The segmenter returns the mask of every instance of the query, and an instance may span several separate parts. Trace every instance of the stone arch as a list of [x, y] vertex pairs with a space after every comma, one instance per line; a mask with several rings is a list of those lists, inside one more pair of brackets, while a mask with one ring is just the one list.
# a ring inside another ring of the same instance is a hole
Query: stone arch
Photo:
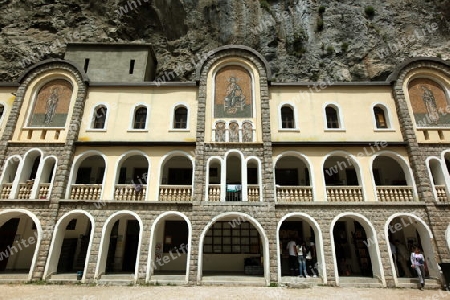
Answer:
[[[395, 160], [399, 165], [403, 171], [407, 185], [408, 186], [412, 187], [412, 191], [414, 199], [418, 199], [417, 190], [412, 170], [407, 160], [396, 152], [385, 150], [378, 152], [373, 155], [370, 160], [370, 170], [373, 170], [373, 165], [376, 158], [384, 156], [389, 157]], [[375, 179], [372, 175], [372, 183], [373, 189], [376, 196], [376, 186]]]
[[221, 219], [228, 217], [234, 217], [238, 220], [243, 221], [249, 221], [257, 230], [262, 240], [263, 245], [264, 267], [264, 276], [266, 285], [269, 285], [270, 281], [270, 268], [269, 245], [269, 241], [265, 231], [257, 220], [247, 214], [239, 212], [227, 212], [216, 216], [210, 221], [208, 223], [201, 233], [199, 241], [198, 259], [197, 274], [197, 283], [201, 283], [203, 274], [203, 248], [205, 236], [208, 231], [212, 226], [215, 223]]
[[336, 246], [333, 232], [337, 221], [344, 217], [348, 217], [358, 221], [363, 228], [366, 233], [367, 237], [367, 246], [369, 251], [369, 255], [371, 260], [372, 270], [373, 276], [379, 279], [383, 287], [387, 286], [386, 285], [384, 274], [384, 271], [382, 267], [380, 252], [379, 247], [376, 230], [370, 221], [364, 216], [358, 213], [346, 212], [341, 213], [332, 220], [330, 228], [331, 242], [331, 249], [333, 257], [334, 268], [335, 272], [335, 282], [339, 287], [339, 279], [338, 264], [336, 256]]
[[241, 45], [232, 45], [230, 46], [224, 46], [220, 47], [208, 52], [208, 57], [212, 57], [212, 59], [208, 59], [204, 60], [197, 66], [196, 73], [196, 81], [200, 81], [203, 69], [208, 67], [207, 64], [209, 61], [220, 55], [220, 56], [224, 55], [225, 56], [238, 55], [239, 53], [243, 53], [247, 56], [253, 57], [258, 60], [262, 67], [265, 71], [269, 80], [273, 79], [269, 63], [267, 61], [260, 53], [253, 49], [247, 46]]
[[34, 270], [35, 270], [38, 257], [42, 239], [44, 238], [44, 236], [40, 221], [37, 216], [33, 213], [27, 210], [23, 209], [6, 209], [1, 211], [0, 212], [0, 221], [1, 227], [7, 221], [12, 218], [19, 216], [22, 214], [24, 214], [31, 218], [35, 225], [37, 234], [36, 239], [36, 245], [34, 253], [32, 259], [30, 269], [27, 276], [27, 280], [32, 280]]
[[281, 283], [281, 276], [282, 278], [281, 269], [281, 260], [279, 232], [281, 226], [284, 221], [291, 217], [298, 217], [307, 221], [307, 222], [313, 229], [316, 235], [315, 240], [318, 267], [319, 275], [322, 278], [323, 284], [327, 284], [327, 275], [325, 262], [325, 258], [323, 246], [323, 237], [322, 232], [319, 225], [315, 219], [308, 214], [299, 212], [292, 212], [294, 213], [289, 213], [284, 216], [278, 221], [276, 242], [277, 244], [277, 266], [278, 264], [277, 272], [278, 282]]
[[[90, 157], [97, 156], [102, 158], [105, 165], [105, 169], [104, 173], [105, 175], [108, 169], [108, 163], [107, 156], [103, 153], [97, 150], [89, 150], [84, 152], [83, 152], [76, 156], [73, 161], [72, 166], [70, 170], [69, 178], [66, 191], [66, 196], [65, 194], [66, 199], [70, 199], [71, 191], [71, 185], [76, 183], [77, 174], [78, 173], [76, 173], [81, 165], [85, 160], [86, 159]], [[99, 199], [103, 199], [103, 196], [105, 192], [103, 188]], [[103, 176], [103, 180], [102, 185], [103, 187], [105, 183], [106, 176]]]
[[[363, 199], [366, 200], [367, 198], [366, 188], [364, 179], [364, 175], [362, 171], [358, 161], [356, 157], [348, 152], [339, 150], [336, 150], [331, 152], [324, 156], [321, 166], [322, 165], [323, 170], [325, 168], [325, 164], [328, 158], [335, 156], [340, 157], [346, 158], [347, 163], [349, 163], [351, 167], [352, 166], [354, 166], [358, 181], [358, 185], [361, 186], [362, 190]], [[324, 189], [324, 195], [328, 195], [326, 190], [327, 186], [325, 180], [325, 175], [324, 173], [322, 177]], [[345, 160], [343, 163], [346, 165]], [[338, 165], [337, 168], [341, 168]], [[349, 167], [349, 166], [346, 166], [346, 168]], [[351, 160], [351, 164], [350, 163]]]
[[[180, 212], [174, 211], [169, 211], [159, 215], [155, 220], [152, 225], [150, 232], [151, 232], [150, 241], [149, 255], [147, 265], [146, 282], [150, 281], [150, 279], [153, 274], [155, 265], [151, 263], [156, 259], [154, 248], [156, 244], [156, 235], [155, 231], [160, 222], [172, 216], [180, 217], [187, 223], [188, 231], [188, 243], [187, 248], [188, 250], [192, 248], [192, 225], [188, 217], [184, 214]], [[185, 281], [186, 285], [188, 282], [190, 261], [192, 253], [188, 252], [187, 257], [186, 268]]]
[[[431, 230], [427, 224], [419, 217], [415, 213], [399, 212], [391, 215], [387, 220], [384, 227], [384, 239], [386, 240], [386, 244], [389, 245], [389, 230], [393, 233], [399, 230], [402, 230], [411, 225], [415, 228], [421, 238], [422, 244], [421, 246], [423, 250], [425, 258], [427, 261], [429, 271], [431, 275], [436, 278], [440, 278], [439, 268], [436, 260], [434, 254], [435, 253], [434, 249], [433, 234]], [[392, 270], [394, 281], [397, 287], [398, 285], [398, 278], [392, 257], [392, 251], [388, 246], [389, 259]], [[397, 217], [401, 217], [403, 222], [399, 223], [401, 228], [397, 230], [397, 226], [392, 227], [391, 222]], [[408, 221], [406, 223], [402, 217], [408, 217]], [[446, 233], [446, 239], [447, 237], [448, 227]]]
[[[303, 162], [308, 170], [309, 171], [310, 185], [312, 189], [312, 200], [316, 199], [316, 176], [314, 176], [314, 167], [310, 159], [304, 154], [298, 151], [285, 151], [278, 155], [274, 160], [273, 166], [275, 171], [278, 161], [284, 157], [292, 156], [297, 158]], [[274, 175], [274, 195], [277, 195], [276, 188], [276, 179]]]
[[66, 229], [64, 228], [70, 220], [68, 219], [76, 215], [80, 215], [85, 216], [89, 220], [91, 227], [89, 244], [87, 250], [84, 266], [84, 270], [81, 282], [84, 283], [86, 279], [86, 270], [88, 270], [88, 264], [90, 259], [90, 255], [91, 249], [93, 243], [95, 228], [95, 221], [93, 216], [89, 212], [82, 210], [76, 209], [78, 210], [73, 210], [64, 214], [56, 223], [47, 261], [46, 261], [44, 273], [44, 279], [47, 279], [53, 273], [58, 269], [56, 269], [61, 250], [62, 244], [64, 236]]
[[102, 234], [100, 243], [99, 247], [98, 258], [94, 278], [98, 280], [103, 273], [104, 275], [106, 268], [106, 262], [109, 243], [105, 241], [110, 238], [111, 232], [114, 222], [118, 220], [122, 217], [131, 216], [138, 221], [140, 230], [139, 231], [139, 237], [137, 253], [136, 257], [134, 277], [134, 282], [138, 281], [139, 271], [139, 260], [143, 235], [143, 223], [139, 215], [134, 212], [127, 210], [121, 210], [111, 215], [105, 222], [102, 228]]

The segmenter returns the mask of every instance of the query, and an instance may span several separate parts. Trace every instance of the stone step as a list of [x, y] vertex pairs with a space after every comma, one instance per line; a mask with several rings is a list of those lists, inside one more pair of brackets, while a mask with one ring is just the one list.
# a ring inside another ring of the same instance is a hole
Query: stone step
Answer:
[[203, 276], [201, 284], [207, 286], [266, 286], [265, 279], [261, 277], [245, 276]]
[[77, 275], [75, 274], [53, 274], [47, 281], [52, 283], [61, 282], [77, 282]]
[[[416, 278], [398, 278], [398, 282], [397, 287], [402, 288], [415, 288], [413, 289], [419, 288], [419, 280]], [[434, 279], [429, 278], [431, 279], [426, 278], [425, 281], [425, 289], [430, 289], [434, 290], [441, 289], [441, 285], [439, 280], [432, 278]]]
[[98, 281], [98, 285], [105, 285], [124, 286], [131, 285], [135, 283], [134, 276], [134, 274], [109, 274], [107, 275], [102, 275], [100, 279]]
[[339, 286], [342, 287], [348, 287], [369, 288], [378, 288], [382, 287], [382, 285], [380, 281], [376, 278], [364, 277], [339, 277]]
[[16, 283], [20, 283], [27, 282], [28, 280], [28, 274], [13, 273], [10, 273], [6, 274], [1, 274], [0, 277], [0, 284]]

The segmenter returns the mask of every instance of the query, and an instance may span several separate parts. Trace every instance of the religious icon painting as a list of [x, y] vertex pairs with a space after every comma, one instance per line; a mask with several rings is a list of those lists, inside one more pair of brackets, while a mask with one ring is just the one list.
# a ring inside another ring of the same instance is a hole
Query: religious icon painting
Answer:
[[48, 82], [40, 89], [37, 95], [29, 123], [29, 126], [34, 127], [65, 127], [66, 120], [68, 113], [73, 90], [72, 85], [66, 80], [59, 79]]
[[249, 73], [244, 67], [232, 65], [234, 66], [227, 66], [219, 70], [216, 75], [215, 82], [214, 116], [216, 118], [251, 118], [253, 110], [253, 100], [252, 81]]
[[447, 113], [447, 108], [450, 104], [442, 87], [433, 80], [424, 78], [417, 78], [410, 82], [408, 91], [411, 105], [416, 123], [418, 127], [450, 127], [450, 114]]

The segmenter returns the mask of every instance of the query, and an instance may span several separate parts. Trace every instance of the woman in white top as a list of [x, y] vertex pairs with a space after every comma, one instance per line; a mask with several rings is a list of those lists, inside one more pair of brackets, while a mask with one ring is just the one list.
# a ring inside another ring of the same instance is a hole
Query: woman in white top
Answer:
[[419, 247], [415, 246], [414, 248], [413, 246], [413, 251], [410, 258], [411, 262], [411, 267], [415, 269], [418, 275], [420, 282], [421, 285], [420, 290], [423, 290], [425, 283], [425, 261], [424, 256], [420, 251]]

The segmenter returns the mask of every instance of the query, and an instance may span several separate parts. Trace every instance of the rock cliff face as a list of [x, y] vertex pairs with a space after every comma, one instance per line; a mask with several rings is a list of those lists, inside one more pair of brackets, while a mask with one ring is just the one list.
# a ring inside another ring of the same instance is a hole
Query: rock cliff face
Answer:
[[2, 15], [0, 19], [0, 81], [10, 81], [16, 79], [25, 68], [41, 60], [52, 57], [63, 57], [66, 42], [123, 42], [132, 41], [153, 43], [158, 62], [158, 74], [174, 71], [181, 80], [192, 80], [194, 73], [193, 63], [210, 50], [226, 44], [240, 44], [249, 46], [260, 52], [269, 62], [276, 81], [316, 81], [320, 80], [349, 81], [384, 80], [394, 67], [405, 58], [413, 56], [436, 56], [450, 60], [450, 0], [233, 0], [35, 0], [31, 1], [15, 0], [0, 0]]

